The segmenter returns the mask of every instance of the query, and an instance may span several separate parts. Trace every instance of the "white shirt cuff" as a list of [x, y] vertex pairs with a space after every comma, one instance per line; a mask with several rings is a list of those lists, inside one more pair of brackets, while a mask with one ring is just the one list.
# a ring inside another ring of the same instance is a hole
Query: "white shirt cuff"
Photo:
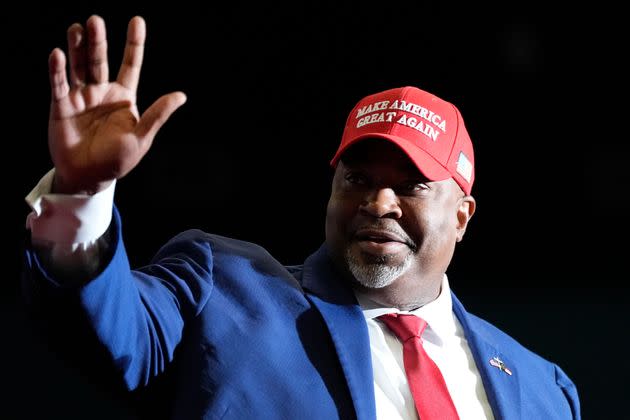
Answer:
[[33, 211], [27, 216], [26, 228], [31, 230], [32, 239], [70, 246], [82, 243], [89, 243], [95, 241], [105, 233], [111, 221], [115, 186], [115, 181], [104, 190], [93, 195], [81, 194], [70, 195], [50, 193], [54, 176], [54, 168], [48, 172], [25, 198], [26, 201]]

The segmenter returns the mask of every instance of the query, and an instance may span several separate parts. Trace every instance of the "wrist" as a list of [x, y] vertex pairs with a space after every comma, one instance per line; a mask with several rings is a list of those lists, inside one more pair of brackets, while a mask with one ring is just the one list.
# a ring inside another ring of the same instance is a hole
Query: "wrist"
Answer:
[[59, 175], [58, 171], [55, 172], [51, 188], [51, 193], [72, 195], [76, 194], [87, 195], [93, 195], [108, 188], [112, 184], [113, 180], [109, 180], [93, 183], [85, 183], [81, 184], [74, 182], [68, 182], [63, 176]]

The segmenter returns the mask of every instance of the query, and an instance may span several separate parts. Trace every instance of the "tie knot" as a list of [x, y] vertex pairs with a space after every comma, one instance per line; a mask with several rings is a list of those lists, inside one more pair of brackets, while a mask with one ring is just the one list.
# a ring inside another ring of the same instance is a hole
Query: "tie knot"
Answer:
[[398, 336], [400, 340], [404, 342], [413, 337], [420, 337], [427, 326], [427, 322], [421, 318], [417, 316], [409, 314], [404, 314], [393, 313], [384, 315], [378, 317], [392, 332]]

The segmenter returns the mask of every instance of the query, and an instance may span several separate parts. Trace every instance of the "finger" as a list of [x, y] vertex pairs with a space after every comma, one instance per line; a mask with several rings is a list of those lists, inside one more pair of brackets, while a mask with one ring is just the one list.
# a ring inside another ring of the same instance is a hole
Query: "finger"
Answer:
[[117, 78], [117, 82], [129, 89], [135, 92], [138, 86], [140, 71], [143, 59], [144, 48], [144, 44], [146, 36], [146, 27], [144, 19], [140, 16], [136, 16], [130, 20], [128, 27], [127, 38], [124, 53], [124, 57]]
[[107, 56], [107, 44], [105, 24], [103, 19], [99, 16], [93, 14], [88, 20], [86, 24], [87, 28], [87, 70], [88, 82], [97, 83], [107, 83], [109, 78], [109, 72]]
[[150, 106], [142, 115], [136, 127], [135, 132], [140, 142], [142, 147], [148, 149], [158, 131], [169, 118], [173, 112], [186, 102], [186, 95], [181, 92], [174, 92], [161, 97]]
[[80, 87], [85, 85], [86, 69], [86, 60], [85, 37], [83, 28], [80, 24], [76, 23], [68, 27], [67, 36], [68, 48], [70, 67], [70, 81], [73, 87]]
[[49, 70], [49, 76], [51, 88], [51, 98], [52, 106], [51, 110], [54, 118], [58, 118], [62, 117], [70, 112], [70, 103], [68, 95], [69, 91], [69, 87], [66, 74], [66, 59], [62, 50], [56, 47], [51, 53], [48, 60]]

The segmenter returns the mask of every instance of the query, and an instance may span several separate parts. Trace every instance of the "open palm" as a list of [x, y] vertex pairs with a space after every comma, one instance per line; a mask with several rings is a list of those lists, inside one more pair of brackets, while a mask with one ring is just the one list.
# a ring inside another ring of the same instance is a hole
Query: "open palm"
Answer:
[[185, 95], [179, 91], [164, 95], [155, 102], [140, 116], [136, 104], [136, 94], [142, 61], [146, 30], [144, 20], [136, 15], [129, 23], [123, 61], [116, 80], [110, 83], [107, 56], [107, 41], [104, 21], [99, 16], [91, 16], [86, 23], [85, 29], [79, 24], [74, 24], [68, 29], [69, 81], [66, 73], [66, 57], [60, 49], [54, 49], [49, 58], [49, 69], [52, 94], [49, 123], [49, 147], [55, 168], [54, 192], [69, 193], [94, 193], [100, 191], [113, 180], [124, 176], [135, 167], [149, 149], [157, 132], [175, 110], [185, 102]]

